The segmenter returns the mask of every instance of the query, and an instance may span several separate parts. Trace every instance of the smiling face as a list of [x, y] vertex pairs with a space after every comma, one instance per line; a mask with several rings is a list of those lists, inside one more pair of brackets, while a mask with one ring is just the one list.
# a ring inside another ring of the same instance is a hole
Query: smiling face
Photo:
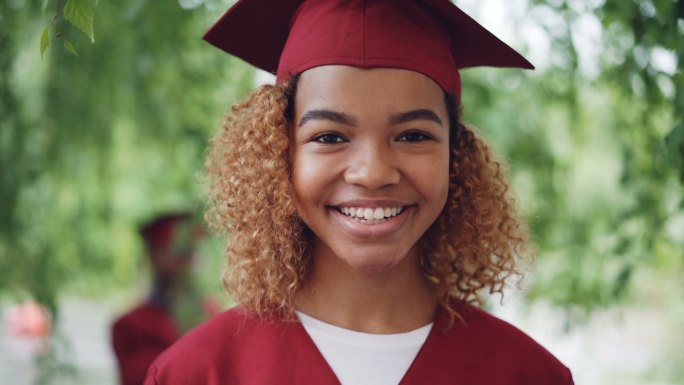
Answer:
[[333, 260], [364, 272], [381, 272], [389, 270], [403, 262], [418, 261], [416, 243], [439, 215], [445, 204], [448, 192], [449, 152], [449, 121], [443, 90], [428, 77], [413, 71], [386, 68], [362, 69], [346, 66], [322, 66], [303, 72], [299, 79], [295, 99], [291, 146], [292, 177], [298, 213], [315, 235], [313, 258], [317, 261]]

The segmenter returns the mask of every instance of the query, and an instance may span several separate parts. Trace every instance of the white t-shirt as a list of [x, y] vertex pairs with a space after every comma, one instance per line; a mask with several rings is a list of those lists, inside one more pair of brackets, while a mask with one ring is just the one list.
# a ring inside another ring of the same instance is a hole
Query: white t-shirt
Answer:
[[409, 332], [394, 334], [372, 334], [354, 331], [336, 326], [311, 317], [298, 311], [297, 315], [305, 329], [342, 385], [397, 385], [401, 381], [426, 339], [432, 327], [432, 323]]

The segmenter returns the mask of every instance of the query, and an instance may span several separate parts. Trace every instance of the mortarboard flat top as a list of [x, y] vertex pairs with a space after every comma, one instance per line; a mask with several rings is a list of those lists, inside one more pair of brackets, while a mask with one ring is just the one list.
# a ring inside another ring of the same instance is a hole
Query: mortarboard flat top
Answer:
[[479, 66], [534, 68], [524, 57], [496, 37], [448, 0], [238, 0], [204, 36], [205, 40], [219, 48], [271, 73], [276, 73], [280, 82], [311, 68], [322, 65], [337, 64], [350, 65], [363, 68], [386, 67], [414, 70], [430, 77], [449, 93], [460, 95], [461, 84], [458, 69]]

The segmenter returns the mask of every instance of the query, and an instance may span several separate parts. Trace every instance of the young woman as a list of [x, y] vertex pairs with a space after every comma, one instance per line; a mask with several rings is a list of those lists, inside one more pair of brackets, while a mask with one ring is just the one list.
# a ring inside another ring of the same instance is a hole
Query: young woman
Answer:
[[437, 384], [573, 384], [569, 370], [524, 333], [472, 305], [486, 293], [500, 293], [508, 280], [517, 274], [517, 261], [526, 251], [526, 233], [507, 194], [508, 186], [487, 145], [459, 120], [460, 68], [483, 65], [531, 68], [531, 64], [446, 0], [335, 0], [279, 1], [241, 0], [204, 37], [213, 44], [279, 76], [276, 86], [262, 86], [228, 115], [222, 132], [213, 140], [207, 166], [212, 181], [209, 223], [230, 234], [224, 282], [239, 306], [195, 329], [160, 357], [149, 369], [146, 384]]

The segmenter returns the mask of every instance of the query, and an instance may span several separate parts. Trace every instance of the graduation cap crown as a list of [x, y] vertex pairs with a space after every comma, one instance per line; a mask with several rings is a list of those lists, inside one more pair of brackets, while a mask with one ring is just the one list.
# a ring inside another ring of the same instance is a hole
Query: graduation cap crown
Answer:
[[[177, 213], [169, 213], [157, 216], [147, 222], [140, 227], [139, 232], [145, 243], [150, 247], [162, 247], [173, 243], [174, 238], [184, 238], [183, 234], [179, 234], [179, 229], [185, 224], [188, 226], [195, 226], [192, 222], [193, 217], [190, 212], [179, 212]], [[181, 240], [187, 243], [186, 240]]]
[[217, 47], [269, 72], [277, 74], [278, 81], [282, 81], [313, 67], [335, 64], [348, 65], [364, 68], [385, 67], [413, 70], [429, 77], [451, 94], [460, 95], [461, 83], [458, 71], [464, 68], [479, 66], [534, 68], [524, 57], [496, 37], [448, 0], [239, 0], [205, 34], [204, 39]]

